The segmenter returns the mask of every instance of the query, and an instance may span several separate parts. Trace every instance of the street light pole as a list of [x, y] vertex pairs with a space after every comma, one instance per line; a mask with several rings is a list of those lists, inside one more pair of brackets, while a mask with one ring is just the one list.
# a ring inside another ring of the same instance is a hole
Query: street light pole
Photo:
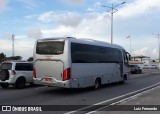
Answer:
[[12, 55], [14, 58], [14, 46], [15, 36], [16, 35], [12, 34]]
[[157, 34], [152, 34], [155, 35], [158, 39], [159, 51], [159, 64], [160, 62], [160, 34], [159, 33]]
[[132, 55], [131, 52], [131, 37], [129, 36], [125, 38], [129, 38], [130, 40], [130, 55]]
[[113, 3], [112, 4], [111, 18], [111, 44], [113, 44], [113, 16], [114, 12], [113, 9], [114, 11], [113, 7]]
[[113, 44], [113, 14], [117, 12], [118, 10], [115, 8], [117, 7], [126, 3], [127, 2], [123, 2], [119, 4], [114, 6], [113, 2], [112, 5], [113, 6], [108, 6], [102, 5], [102, 7], [106, 7], [110, 9], [111, 9], [111, 11], [107, 11], [111, 14], [111, 44]]

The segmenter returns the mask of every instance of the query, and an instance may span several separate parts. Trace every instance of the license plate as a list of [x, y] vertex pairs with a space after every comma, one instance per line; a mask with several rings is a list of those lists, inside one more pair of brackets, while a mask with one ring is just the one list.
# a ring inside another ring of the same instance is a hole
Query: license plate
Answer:
[[52, 80], [53, 79], [49, 77], [45, 77], [45, 81], [47, 81], [51, 82]]

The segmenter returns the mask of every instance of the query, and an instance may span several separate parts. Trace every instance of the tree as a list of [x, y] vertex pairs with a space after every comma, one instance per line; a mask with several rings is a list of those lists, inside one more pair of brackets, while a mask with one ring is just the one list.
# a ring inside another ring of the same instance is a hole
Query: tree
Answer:
[[20, 56], [10, 56], [12, 57], [7, 57], [7, 60], [22, 60], [22, 57]]
[[6, 60], [6, 55], [4, 53], [0, 53], [0, 63]]
[[33, 61], [33, 57], [29, 57], [27, 61]]

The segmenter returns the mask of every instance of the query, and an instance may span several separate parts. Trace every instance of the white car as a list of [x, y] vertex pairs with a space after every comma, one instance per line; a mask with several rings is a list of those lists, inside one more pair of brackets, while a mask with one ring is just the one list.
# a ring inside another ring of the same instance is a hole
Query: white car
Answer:
[[144, 69], [148, 69], [150, 67], [148, 65], [144, 65], [143, 68]]
[[155, 65], [151, 65], [151, 69], [157, 69], [157, 66]]
[[3, 88], [8, 88], [10, 84], [11, 85], [14, 85], [15, 87], [20, 89], [25, 87], [26, 83], [34, 84], [33, 83], [33, 64], [31, 62], [23, 61], [4, 61], [6, 62], [2, 62], [0, 70], [0, 86]]

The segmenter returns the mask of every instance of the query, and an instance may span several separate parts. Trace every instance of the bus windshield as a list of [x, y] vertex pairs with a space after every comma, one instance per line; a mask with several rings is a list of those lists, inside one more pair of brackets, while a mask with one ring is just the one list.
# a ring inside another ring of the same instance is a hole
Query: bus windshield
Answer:
[[37, 42], [36, 52], [37, 54], [50, 55], [56, 55], [63, 54], [64, 48], [64, 42], [62, 41], [50, 41], [46, 42]]

